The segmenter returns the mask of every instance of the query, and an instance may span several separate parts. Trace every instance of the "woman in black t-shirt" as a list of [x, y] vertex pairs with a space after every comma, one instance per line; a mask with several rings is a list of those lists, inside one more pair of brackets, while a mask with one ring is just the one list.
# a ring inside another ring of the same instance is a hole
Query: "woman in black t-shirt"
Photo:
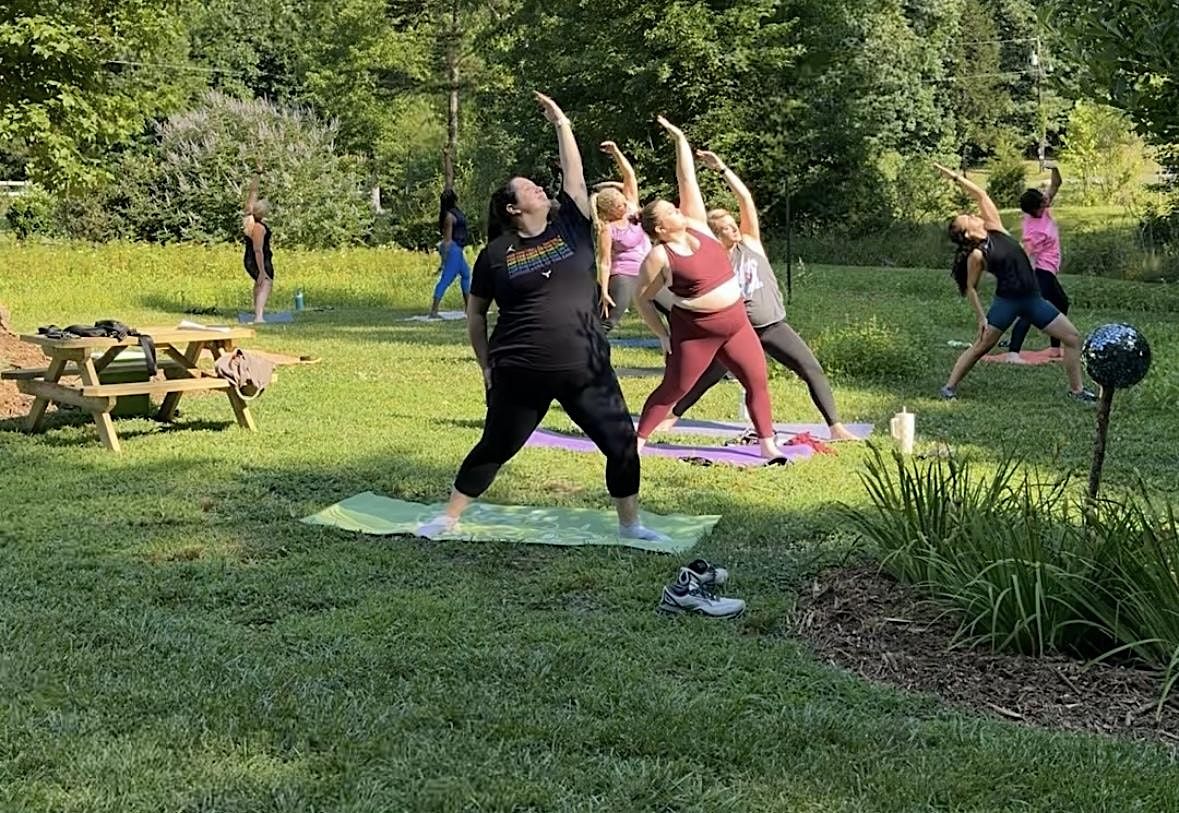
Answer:
[[[952, 272], [961, 294], [969, 299], [977, 317], [978, 331], [973, 345], [961, 354], [940, 394], [945, 399], [955, 399], [957, 386], [979, 359], [993, 348], [1006, 330], [1019, 318], [1025, 318], [1039, 329], [1062, 343], [1064, 364], [1071, 398], [1084, 402], [1096, 401], [1094, 394], [1084, 388], [1080, 362], [1080, 336], [1071, 321], [1042, 296], [1031, 263], [1021, 245], [1010, 236], [1002, 224], [998, 209], [986, 192], [963, 176], [941, 165], [935, 165], [943, 176], [955, 182], [978, 202], [982, 215], [960, 214], [949, 225], [949, 238], [959, 247]], [[989, 311], [984, 312], [977, 287], [985, 270], [997, 278], [996, 292]]]
[[[634, 426], [610, 361], [609, 349], [601, 323], [588, 195], [580, 154], [567, 117], [549, 97], [536, 93], [547, 118], [557, 129], [563, 183], [554, 208], [545, 190], [527, 178], [515, 177], [491, 195], [487, 246], [476, 259], [467, 314], [469, 336], [487, 387], [487, 413], [482, 437], [461, 465], [445, 512], [418, 528], [417, 534], [430, 539], [454, 531], [462, 512], [489, 487], [500, 468], [522, 448], [555, 400], [606, 456], [606, 483], [618, 511], [620, 537], [657, 541], [665, 537], [642, 526], [637, 516], [640, 466]], [[487, 332], [487, 314], [493, 301], [499, 314], [489, 340]]]

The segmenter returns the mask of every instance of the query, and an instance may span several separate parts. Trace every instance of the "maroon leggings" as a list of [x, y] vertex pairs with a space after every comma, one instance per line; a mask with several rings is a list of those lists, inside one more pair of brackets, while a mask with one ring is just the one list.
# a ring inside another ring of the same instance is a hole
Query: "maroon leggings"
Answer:
[[765, 357], [758, 337], [747, 317], [744, 303], [739, 301], [732, 306], [718, 312], [700, 313], [677, 307], [671, 309], [669, 320], [672, 353], [667, 357], [664, 377], [658, 388], [646, 400], [636, 432], [640, 438], [647, 439], [657, 425], [667, 417], [676, 403], [688, 393], [717, 358], [733, 373], [746, 391], [746, 403], [758, 435], [763, 438], [774, 436]]

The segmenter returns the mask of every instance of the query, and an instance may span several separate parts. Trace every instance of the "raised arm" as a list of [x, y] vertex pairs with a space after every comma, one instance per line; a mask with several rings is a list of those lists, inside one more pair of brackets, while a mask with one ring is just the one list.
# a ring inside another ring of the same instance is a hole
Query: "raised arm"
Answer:
[[557, 131], [560, 163], [562, 172], [563, 188], [586, 218], [590, 218], [589, 195], [585, 179], [581, 155], [568, 118], [557, 104], [549, 97], [538, 92], [533, 92], [545, 113], [546, 119], [555, 125]]
[[611, 141], [604, 141], [600, 146], [601, 151], [612, 157], [622, 179], [621, 190], [625, 199], [630, 206], [637, 209], [639, 201], [639, 192], [637, 178], [632, 166], [615, 142]]
[[1051, 170], [1051, 179], [1050, 186], [1046, 194], [1047, 201], [1047, 205], [1051, 206], [1062, 185], [1063, 181], [1058, 165], [1053, 161], [1050, 166]]
[[738, 201], [740, 222], [739, 227], [742, 234], [759, 243], [761, 242], [759, 218], [751, 193], [741, 179], [714, 153], [710, 151], [698, 150], [697, 155], [705, 166], [721, 173], [726, 183]]
[[988, 229], [1006, 231], [1002, 223], [998, 208], [984, 190], [961, 174], [935, 162], [934, 166], [943, 177], [956, 183], [979, 203], [980, 213]]
[[677, 179], [679, 191], [679, 207], [684, 216], [702, 223], [707, 220], [707, 211], [697, 182], [695, 164], [691, 147], [683, 131], [669, 122], [662, 115], [657, 118], [658, 123], [666, 129], [675, 142], [677, 161]]

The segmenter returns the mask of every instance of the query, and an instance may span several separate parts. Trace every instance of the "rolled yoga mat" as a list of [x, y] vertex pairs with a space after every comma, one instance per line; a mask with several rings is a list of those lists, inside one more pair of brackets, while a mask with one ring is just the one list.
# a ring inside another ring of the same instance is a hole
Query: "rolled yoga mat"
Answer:
[[[670, 444], [648, 444], [643, 451], [644, 456], [666, 457], [684, 460], [701, 459], [712, 463], [744, 467], [764, 466], [767, 462], [761, 455], [757, 446], [685, 446]], [[525, 445], [536, 447], [558, 449], [574, 452], [600, 454], [595, 444], [586, 437], [569, 435], [545, 429], [537, 429]], [[809, 459], [814, 451], [808, 446], [783, 447], [784, 457], [790, 462]]]
[[[734, 439], [740, 436], [749, 428], [749, 424], [712, 420], [697, 420], [682, 417], [667, 434], [695, 435], [725, 439]], [[777, 423], [774, 426], [776, 434], [790, 436], [808, 433], [817, 440], [830, 440], [829, 428], [825, 424]], [[853, 434], [862, 439], [869, 437], [873, 431], [875, 425], [868, 423], [844, 424]], [[631, 416], [637, 425], [640, 416]]]
[[[712, 531], [720, 516], [659, 515], [640, 511], [642, 524], [669, 537], [668, 542], [620, 539], [617, 534], [617, 516], [613, 510], [555, 507], [511, 506], [476, 502], [464, 513], [457, 530], [438, 539], [480, 542], [506, 542], [563, 546], [623, 546], [652, 552], [678, 554], [686, 553]], [[430, 505], [399, 500], [364, 491], [300, 520], [305, 524], [329, 526], [364, 534], [413, 536], [417, 527], [437, 516], [445, 506], [440, 503]]]

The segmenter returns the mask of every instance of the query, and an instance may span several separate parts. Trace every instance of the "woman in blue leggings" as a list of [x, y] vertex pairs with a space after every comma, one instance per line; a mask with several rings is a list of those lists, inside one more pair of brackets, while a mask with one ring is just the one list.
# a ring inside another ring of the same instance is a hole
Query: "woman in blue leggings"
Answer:
[[453, 189], [447, 188], [442, 194], [440, 200], [439, 226], [441, 239], [439, 246], [441, 257], [440, 279], [435, 287], [429, 318], [440, 318], [438, 311], [442, 298], [455, 279], [459, 279], [465, 307], [469, 294], [471, 278], [471, 273], [464, 254], [464, 248], [469, 244], [469, 234], [467, 220], [464, 214], [457, 206], [457, 196]]

